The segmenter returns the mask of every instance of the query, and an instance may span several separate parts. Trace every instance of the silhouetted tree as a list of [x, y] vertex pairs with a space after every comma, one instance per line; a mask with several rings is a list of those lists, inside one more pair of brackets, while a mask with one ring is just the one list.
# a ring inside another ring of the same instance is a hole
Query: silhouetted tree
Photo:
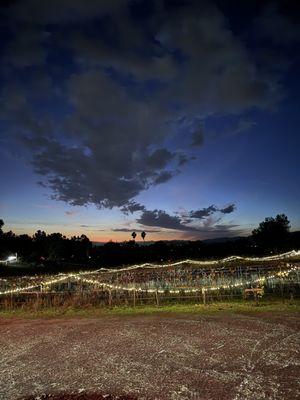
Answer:
[[252, 237], [255, 244], [260, 247], [267, 250], [271, 250], [278, 251], [284, 249], [286, 246], [287, 240], [289, 236], [290, 222], [285, 214], [278, 214], [275, 218], [271, 217], [265, 218], [265, 220], [259, 224], [258, 228], [254, 229], [252, 232]]
[[135, 231], [134, 232], [133, 231], [131, 235], [133, 239], [134, 241], [137, 235]]
[[1, 218], [0, 221], [0, 235], [3, 233], [2, 228], [4, 226], [4, 222]]
[[146, 232], [144, 230], [141, 234], [142, 239], [144, 240], [146, 236]]
[[[20, 263], [17, 268], [11, 268], [8, 272], [7, 268], [0, 268], [0, 276], [5, 276], [6, 273], [20, 275], [29, 273], [34, 275], [39, 267], [44, 266], [40, 271], [47, 273], [57, 271], [61, 272], [101, 266], [112, 267], [149, 262], [170, 262], [190, 258], [201, 259], [220, 258], [232, 255], [259, 256], [272, 250], [278, 252], [300, 248], [300, 231], [289, 233], [289, 221], [285, 215], [279, 215], [274, 218], [267, 218], [253, 231], [253, 235], [248, 237], [233, 238], [220, 241], [157, 241], [146, 246], [142, 246], [132, 240], [121, 243], [110, 242], [103, 245], [93, 245], [85, 235], [75, 236], [69, 239], [59, 233], [47, 234], [41, 230], [36, 232], [33, 236], [15, 234], [11, 231], [0, 233], [0, 260], [12, 254], [18, 253]], [[132, 239], [137, 237], [136, 232], [132, 232]], [[4, 222], [0, 219], [2, 228]], [[141, 231], [141, 238], [145, 235]]]

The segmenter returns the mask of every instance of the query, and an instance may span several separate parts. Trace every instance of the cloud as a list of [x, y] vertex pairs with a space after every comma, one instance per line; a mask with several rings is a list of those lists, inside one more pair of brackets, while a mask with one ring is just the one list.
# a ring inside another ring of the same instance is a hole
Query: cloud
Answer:
[[[231, 223], [220, 223], [221, 218], [213, 218], [211, 214], [219, 210], [215, 206], [211, 206], [205, 209], [198, 210], [198, 212], [192, 211], [189, 214], [194, 215], [193, 219], [186, 219], [185, 216], [171, 215], [162, 210], [155, 210], [151, 211], [147, 210], [143, 211], [142, 215], [135, 221], [145, 227], [157, 227], [169, 230], [182, 231], [183, 238], [198, 239], [226, 236], [235, 236], [245, 234], [245, 230], [240, 227], [240, 225]], [[194, 220], [202, 220], [200, 225], [198, 222], [196, 225], [190, 225], [190, 223]], [[229, 207], [222, 209], [227, 211]]]
[[[190, 145], [183, 151], [179, 140], [172, 140], [181, 120], [185, 120], [186, 131], [182, 128], [179, 135], [194, 147], [203, 145], [203, 122], [208, 116], [234, 114], [239, 115], [252, 108], [267, 109], [274, 107], [282, 97], [281, 76], [272, 69], [265, 71], [245, 42], [231, 30], [226, 17], [216, 3], [195, 1], [171, 5], [166, 2], [153, 2], [153, 10], [144, 16], [142, 22], [134, 17], [134, 9], [139, 3], [119, 0], [54, 0], [50, 2], [35, 0], [21, 0], [9, 4], [5, 9], [5, 25], [9, 33], [3, 44], [3, 65], [1, 69], [5, 84], [0, 95], [0, 113], [6, 124], [6, 140], [22, 140], [24, 157], [30, 157], [35, 171], [42, 177], [41, 182], [52, 191], [54, 198], [73, 205], [94, 204], [98, 207], [127, 207], [138, 194], [156, 185], [165, 183], [181, 172], [181, 167], [192, 159]], [[156, 219], [168, 219], [161, 212]], [[17, 69], [19, 75], [11, 73]]]
[[234, 210], [235, 212], [236, 206], [235, 204], [231, 204], [221, 209], [219, 209], [220, 212], [224, 214], [229, 214], [233, 212]]
[[131, 201], [129, 202], [121, 208], [121, 211], [126, 214], [132, 213], [140, 211], [144, 211], [145, 210], [145, 206], [141, 204], [134, 201]]
[[227, 223], [229, 224], [217, 225], [208, 227], [204, 227], [200, 228], [197, 232], [191, 232], [189, 231], [183, 232], [181, 238], [187, 240], [199, 240], [229, 237], [244, 236], [249, 234], [248, 230], [236, 224], [231, 224]]
[[214, 205], [194, 211], [195, 210], [189, 211], [178, 212], [173, 215], [171, 215], [165, 211], [157, 209], [153, 210], [147, 210], [144, 208], [140, 217], [136, 219], [136, 222], [144, 226], [150, 226], [159, 227], [165, 229], [188, 232], [198, 232], [198, 234], [203, 234], [210, 235], [227, 233], [230, 234], [232, 229], [238, 228], [239, 225], [228, 223], [221, 223], [222, 217], [220, 216], [215, 216], [216, 213], [229, 214], [233, 212], [236, 208], [235, 204], [231, 204], [223, 208], [219, 208]]
[[190, 218], [203, 219], [209, 216], [219, 210], [213, 205], [209, 206], [209, 207], [194, 211], [192, 211], [188, 214]]
[[164, 183], [168, 181], [175, 175], [180, 171], [163, 171], [157, 175], [154, 181], [155, 185]]
[[222, 213], [223, 214], [229, 214], [236, 210], [236, 205], [232, 203], [232, 204], [222, 208], [219, 208], [214, 205], [210, 205], [209, 207], [200, 209], [195, 211], [193, 210], [187, 213], [187, 217], [194, 219], [204, 219], [218, 212]]
[[170, 89], [170, 94], [177, 98], [180, 93], [180, 100], [188, 103], [192, 108], [205, 113], [214, 112], [239, 112], [250, 107], [269, 108], [279, 99], [277, 92], [279, 88], [276, 82], [260, 73], [259, 66], [255, 64], [243, 43], [229, 28], [226, 18], [214, 4], [196, 2], [181, 8], [180, 12], [169, 15], [156, 37], [163, 46], [169, 50], [180, 49], [185, 56], [192, 61], [185, 64], [185, 79], [178, 79]]
[[73, 210], [69, 211], [65, 211], [65, 215], [70, 216], [78, 215], [79, 213], [79, 211], [74, 211], [76, 210], [72, 211]]
[[[117, 232], [127, 232], [132, 233], [134, 230], [136, 233], [140, 233], [144, 231], [143, 229], [139, 229], [131, 228], [133, 229], [125, 228], [115, 228], [113, 229], [112, 230], [112, 231]], [[161, 231], [159, 230], [148, 229], [147, 228], [146, 233], [158, 233]]]
[[46, 39], [47, 36], [44, 31], [37, 28], [25, 29], [19, 29], [16, 33], [16, 39], [10, 43], [5, 49], [2, 61], [4, 64], [8, 64], [17, 68], [24, 68], [32, 66], [41, 66], [45, 63], [46, 59], [46, 53], [43, 48], [42, 44]]
[[204, 141], [204, 134], [203, 125], [204, 124], [200, 123], [197, 128], [194, 129], [192, 135], [192, 141], [191, 146], [194, 147], [199, 147], [203, 145]]
[[94, 0], [91, 2], [87, 2], [83, 0], [52, 0], [51, 3], [47, 2], [42, 2], [38, 0], [23, 0], [16, 2], [12, 2], [11, 6], [8, 9], [8, 14], [12, 16], [19, 22], [39, 24], [65, 24], [85, 21], [89, 21], [106, 14], [117, 13], [121, 11], [127, 3], [127, 1], [121, 0]]
[[156, 210], [151, 211], [147, 210], [143, 212], [141, 216], [135, 221], [145, 226], [153, 226], [167, 229], [180, 230], [188, 231], [186, 230], [195, 230], [197, 229], [183, 224], [178, 216], [172, 216], [162, 210]]
[[169, 150], [162, 148], [163, 149], [159, 149], [155, 150], [152, 154], [150, 154], [146, 162], [152, 168], [156, 169], [160, 168], [164, 168], [175, 156], [175, 154], [170, 152]]
[[202, 146], [204, 142], [204, 136], [202, 131], [196, 131], [198, 132], [194, 132], [193, 134], [191, 146], [194, 147]]
[[288, 45], [290, 46], [300, 42], [299, 10], [299, 3], [295, 2], [290, 2], [288, 5], [288, 11], [283, 3], [277, 2], [271, 2], [266, 4], [261, 14], [257, 17], [255, 21], [258, 35], [273, 42], [277, 45]]
[[238, 135], [248, 131], [249, 130], [254, 126], [256, 125], [256, 122], [247, 118], [239, 118], [234, 127], [229, 127], [223, 131], [223, 136], [229, 136], [227, 137]]
[[196, 159], [196, 157], [194, 156], [190, 156], [184, 153], [179, 153], [178, 156], [178, 166], [180, 167], [186, 164], [191, 161]]

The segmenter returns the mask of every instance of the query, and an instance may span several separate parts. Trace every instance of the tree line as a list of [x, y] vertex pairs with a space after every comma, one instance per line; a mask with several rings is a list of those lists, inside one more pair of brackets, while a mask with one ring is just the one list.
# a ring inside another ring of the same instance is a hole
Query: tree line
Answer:
[[[3, 232], [4, 222], [0, 219], [0, 260], [17, 252], [20, 265], [19, 269], [21, 273], [22, 267], [31, 268], [33, 272], [38, 268], [45, 271], [76, 269], [84, 267], [88, 268], [102, 266], [114, 266], [137, 263], [150, 262], [167, 262], [187, 258], [217, 258], [232, 255], [246, 255], [251, 256], [282, 252], [300, 248], [300, 232], [290, 232], [290, 223], [286, 215], [281, 214], [273, 218], [267, 218], [247, 237], [241, 237], [220, 242], [208, 241], [159, 241], [148, 244], [142, 244], [135, 242], [136, 235], [132, 235], [133, 239], [122, 243], [109, 242], [101, 246], [93, 244], [88, 237], [84, 235], [68, 238], [60, 233], [47, 234], [40, 229], [32, 236], [25, 234], [17, 235], [11, 231]], [[2, 266], [0, 273], [6, 269]], [[143, 240], [147, 232], [143, 232]]]

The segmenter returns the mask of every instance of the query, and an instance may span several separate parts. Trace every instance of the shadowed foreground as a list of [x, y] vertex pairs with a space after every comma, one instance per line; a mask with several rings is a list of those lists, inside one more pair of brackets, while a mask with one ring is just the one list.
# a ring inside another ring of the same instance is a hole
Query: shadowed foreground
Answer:
[[265, 399], [294, 399], [300, 396], [299, 378], [300, 374], [300, 319], [297, 313], [243, 315], [226, 313], [215, 315], [184, 314], [139, 316], [109, 316], [97, 318], [32, 319], [0, 318], [0, 398], [4, 400], [29, 399], [75, 400], [120, 399], [136, 399], [230, 399], [234, 400]]
[[22, 400], [37, 400], [35, 399], [42, 400], [136, 400], [136, 398], [131, 396], [121, 396], [103, 395], [95, 393], [82, 393], [74, 394], [62, 393], [64, 394], [49, 395], [35, 396], [31, 396], [24, 399]]

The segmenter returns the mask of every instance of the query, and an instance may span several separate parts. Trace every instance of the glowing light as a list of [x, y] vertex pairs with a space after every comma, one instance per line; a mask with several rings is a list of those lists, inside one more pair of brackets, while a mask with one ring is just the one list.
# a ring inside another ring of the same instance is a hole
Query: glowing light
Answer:
[[1, 263], [7, 263], [17, 260], [17, 253], [16, 255], [12, 255], [8, 256], [6, 260], [0, 260]]
[[[165, 293], [167, 290], [159, 289], [146, 289], [134, 286], [129, 287], [111, 284], [94, 279], [85, 278], [84, 276], [101, 272], [120, 272], [129, 271], [142, 268], [165, 268], [184, 264], [201, 265], [213, 265], [236, 260], [251, 261], [273, 261], [285, 259], [297, 256], [300, 256], [300, 251], [293, 251], [275, 256], [256, 258], [232, 256], [221, 260], [206, 261], [188, 260], [181, 261], [169, 264], [164, 264], [160, 265], [147, 263], [145, 264], [130, 266], [126, 268], [116, 269], [111, 270], [106, 268], [91, 271], [65, 274], [58, 274], [56, 278], [42, 281], [34, 285], [5, 290], [0, 292], [0, 295], [4, 295], [25, 292], [29, 290], [50, 286], [57, 283], [72, 279], [86, 283], [97, 285], [109, 290], [134, 291], [152, 293]], [[216, 291], [218, 290], [236, 288], [258, 283], [262, 284], [268, 279], [282, 278], [287, 276], [292, 272], [300, 269], [297, 265], [287, 270], [282, 271], [253, 280], [224, 285], [200, 287], [196, 288], [174, 289], [168, 289], [168, 293], [195, 292]]]

